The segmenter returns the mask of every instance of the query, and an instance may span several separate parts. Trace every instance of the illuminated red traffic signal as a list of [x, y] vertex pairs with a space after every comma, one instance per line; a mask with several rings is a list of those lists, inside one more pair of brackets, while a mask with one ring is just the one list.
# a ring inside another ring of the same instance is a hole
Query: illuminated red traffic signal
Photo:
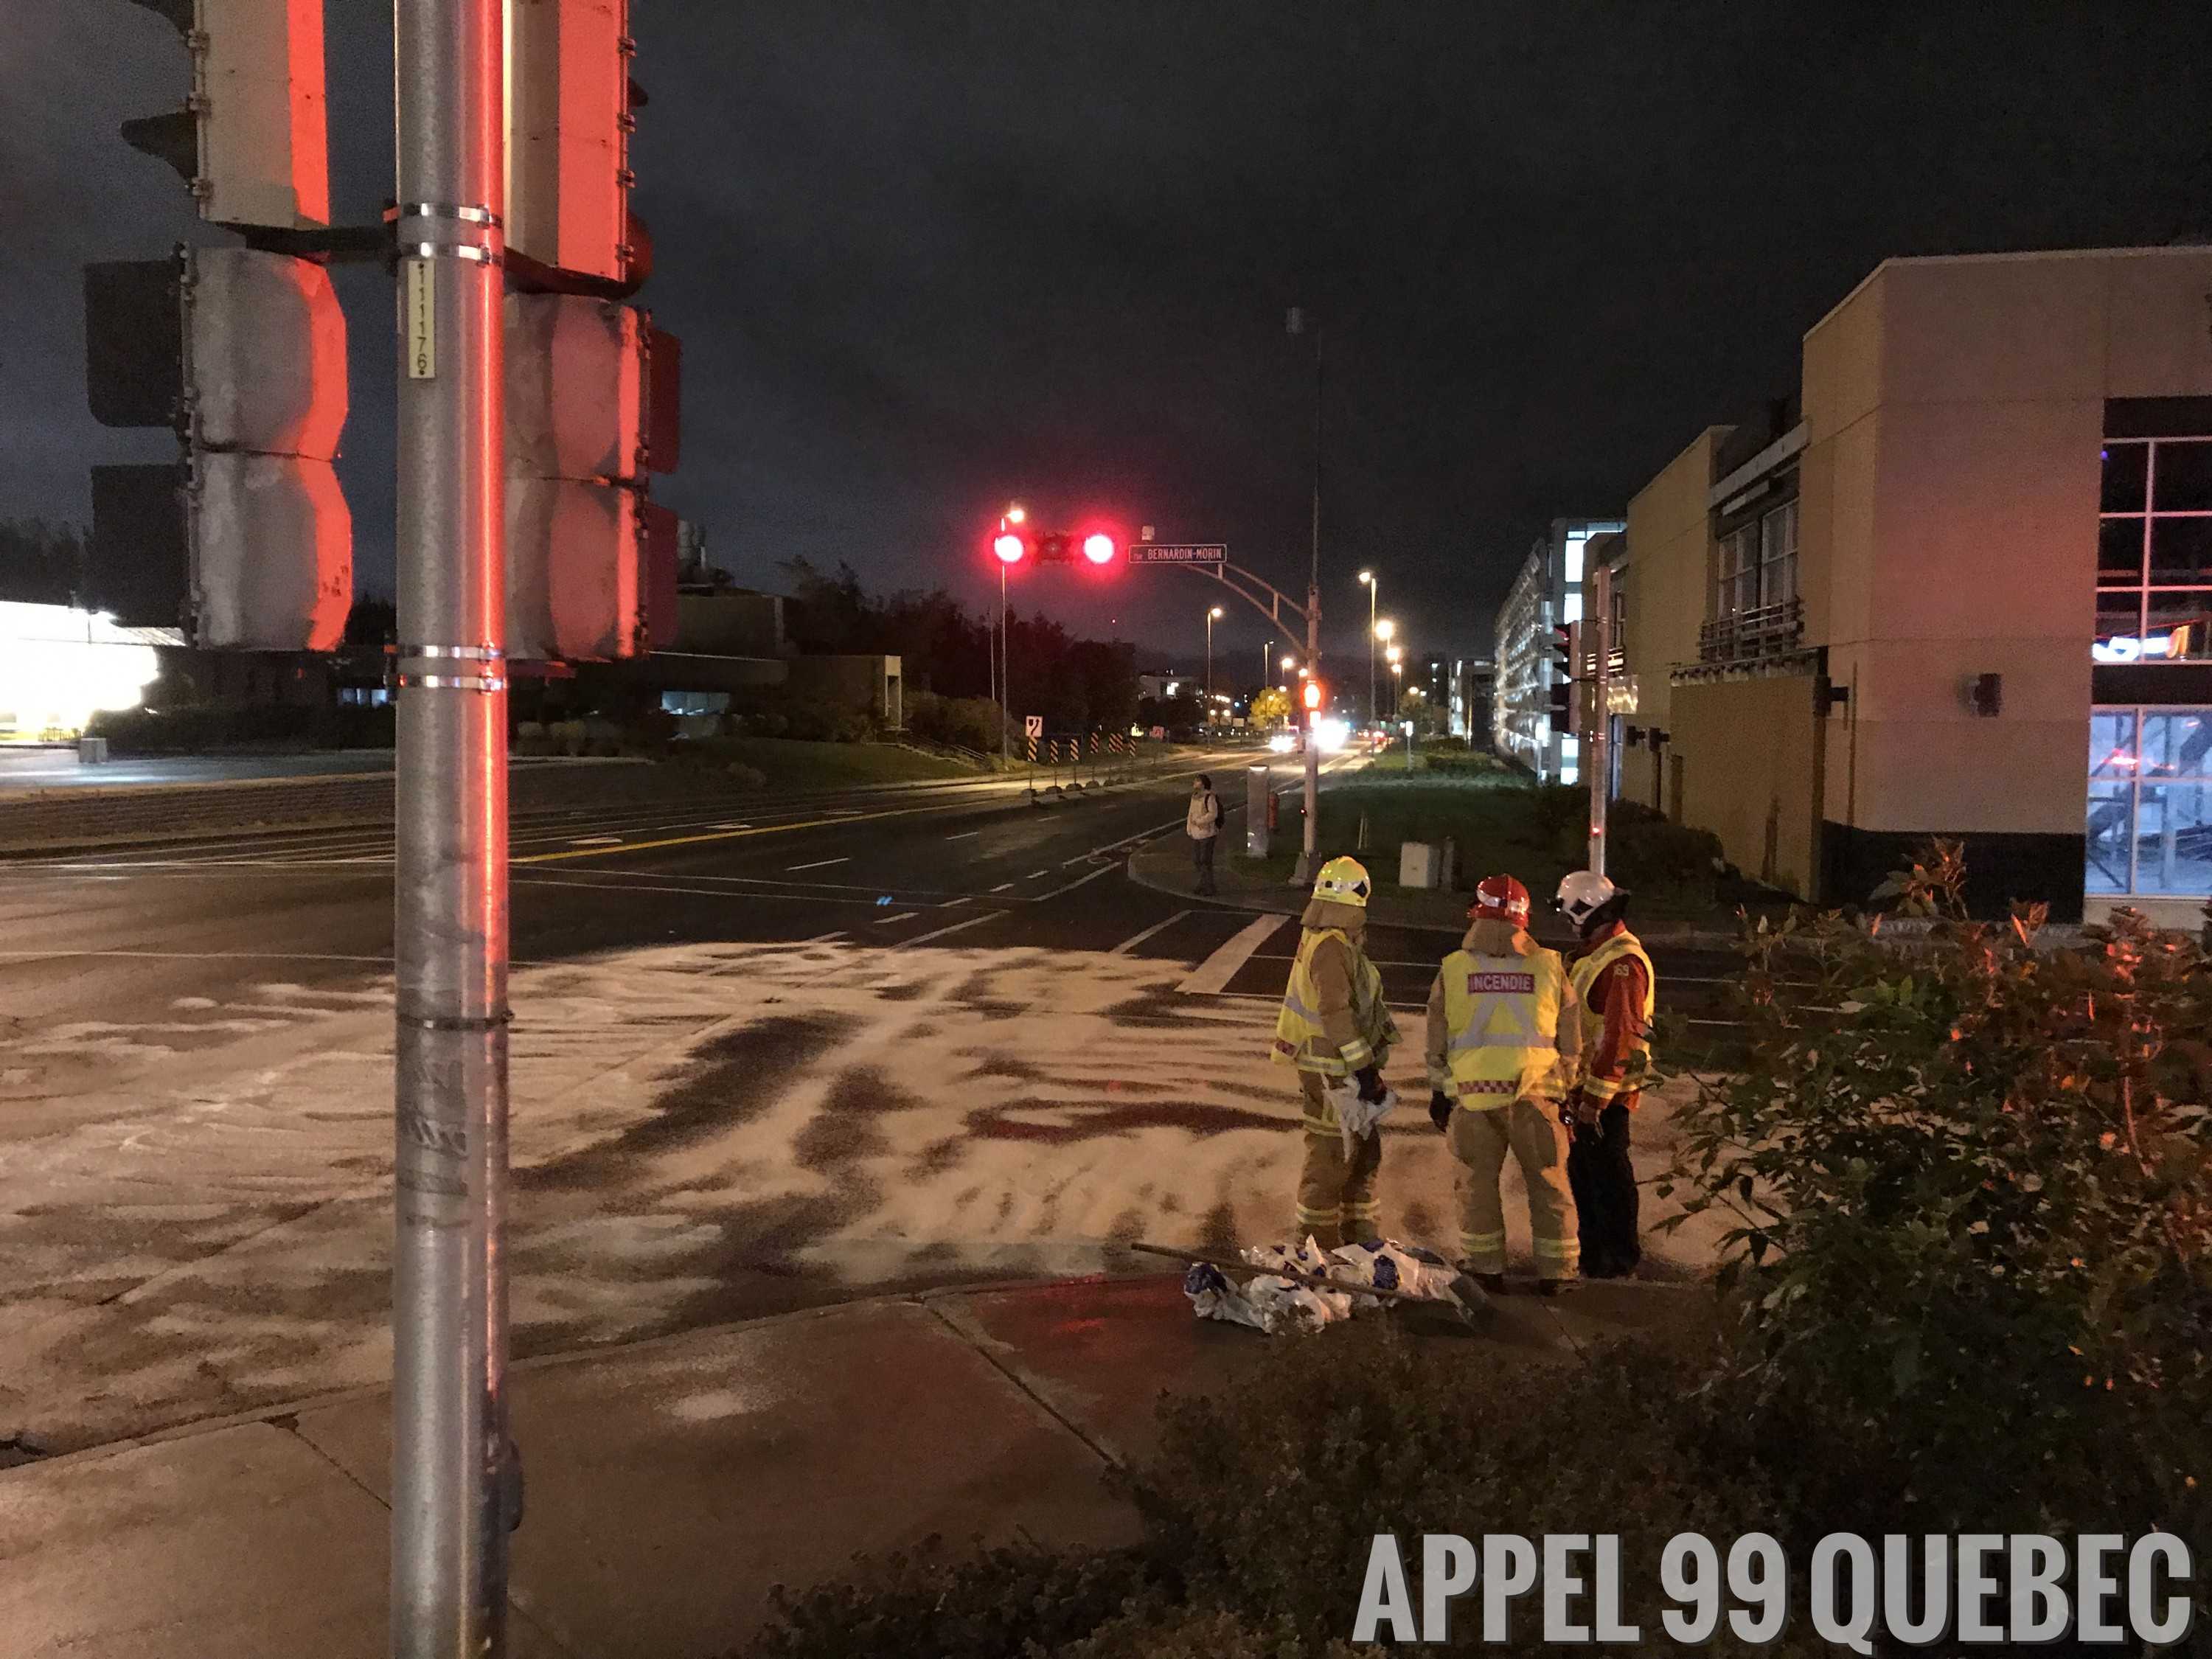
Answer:
[[1028, 547], [1024, 537], [1012, 532], [1004, 532], [997, 537], [993, 544], [993, 552], [1005, 564], [1010, 566], [1019, 563], [1028, 552]]
[[1114, 537], [1103, 532], [1093, 532], [1086, 537], [1082, 544], [1083, 556], [1094, 566], [1103, 566], [1113, 561], [1118, 552]]
[[1310, 714], [1317, 714], [1322, 706], [1325, 696], [1324, 688], [1317, 679], [1308, 678], [1303, 682], [1302, 693], [1304, 708]]

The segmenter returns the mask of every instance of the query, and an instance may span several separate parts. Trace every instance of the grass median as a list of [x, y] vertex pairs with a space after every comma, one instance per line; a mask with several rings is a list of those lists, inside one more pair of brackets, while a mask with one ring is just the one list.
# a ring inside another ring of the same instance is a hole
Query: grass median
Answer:
[[[1346, 853], [1361, 858], [1382, 892], [1413, 893], [1398, 886], [1401, 847], [1408, 842], [1455, 845], [1457, 889], [1467, 891], [1488, 873], [1509, 873], [1519, 878], [1541, 905], [1567, 872], [1583, 866], [1586, 826], [1581, 791], [1539, 787], [1523, 775], [1498, 766], [1469, 768], [1455, 759], [1447, 769], [1431, 769], [1418, 753], [1410, 771], [1401, 751], [1377, 758], [1357, 772], [1325, 781], [1320, 803], [1317, 848], [1323, 858]], [[1721, 881], [1711, 867], [1711, 852], [1698, 832], [1632, 813], [1620, 827], [1611, 874], [1636, 891], [1638, 918], [1733, 928], [1736, 907], [1749, 896], [1738, 883]], [[1296, 797], [1287, 798], [1269, 857], [1231, 856], [1231, 867], [1260, 880], [1288, 882], [1299, 847]]]

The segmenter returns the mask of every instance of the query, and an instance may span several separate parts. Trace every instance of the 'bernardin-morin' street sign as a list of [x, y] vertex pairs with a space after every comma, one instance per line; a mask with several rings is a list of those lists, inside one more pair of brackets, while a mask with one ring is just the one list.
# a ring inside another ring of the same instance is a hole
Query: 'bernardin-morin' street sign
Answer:
[[1226, 562], [1226, 545], [1222, 544], [1161, 544], [1138, 542], [1130, 544], [1127, 551], [1128, 563], [1139, 564], [1221, 565]]

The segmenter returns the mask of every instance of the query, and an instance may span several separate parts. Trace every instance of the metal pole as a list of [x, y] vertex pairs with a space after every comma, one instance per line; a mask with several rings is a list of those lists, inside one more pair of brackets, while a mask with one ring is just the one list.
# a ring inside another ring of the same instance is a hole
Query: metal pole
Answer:
[[1612, 573], [1609, 567], [1600, 564], [1594, 572], [1593, 593], [1596, 625], [1596, 660], [1592, 679], [1593, 708], [1583, 763], [1589, 767], [1589, 817], [1588, 867], [1596, 874], [1606, 873], [1606, 835], [1610, 778], [1610, 715], [1607, 706], [1612, 636], [1611, 599]]
[[1210, 726], [1212, 720], [1212, 642], [1214, 616], [1212, 608], [1209, 607], [1206, 616], [1206, 648], [1205, 701], [1204, 723]]
[[[1320, 596], [1319, 569], [1322, 530], [1322, 358], [1319, 323], [1315, 324], [1315, 383], [1313, 477], [1311, 514], [1311, 559], [1305, 619], [1307, 625], [1307, 671], [1317, 682], [1320, 675], [1319, 648]], [[1302, 850], [1293, 878], [1300, 885], [1310, 884], [1317, 874], [1318, 750], [1314, 729], [1318, 713], [1306, 720], [1304, 748], [1304, 831]]]
[[1369, 584], [1370, 594], [1370, 617], [1367, 640], [1370, 659], [1370, 696], [1369, 709], [1370, 726], [1380, 725], [1376, 680], [1376, 629], [1379, 578], [1370, 577]]
[[1010, 767], [1010, 737], [1009, 727], [1011, 718], [1010, 653], [1007, 624], [1007, 566], [1001, 562], [1001, 613], [1000, 625], [1000, 648], [1001, 667], [997, 679], [1001, 700], [1001, 751], [1002, 772]]
[[398, 630], [394, 1316], [391, 1645], [398, 1659], [471, 1659], [504, 1652], [508, 1519], [501, 1498], [509, 1456], [505, 1390], [507, 1320], [503, 1255], [507, 1107], [507, 843], [501, 229], [505, 205], [502, 0], [396, 0], [397, 172], [402, 313], [398, 388]]

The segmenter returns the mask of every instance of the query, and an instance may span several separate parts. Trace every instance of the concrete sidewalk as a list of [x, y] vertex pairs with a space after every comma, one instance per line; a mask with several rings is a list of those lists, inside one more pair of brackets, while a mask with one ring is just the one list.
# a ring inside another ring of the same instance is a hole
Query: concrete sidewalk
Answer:
[[[1158, 1395], [1227, 1387], [1281, 1340], [1194, 1319], [1170, 1274], [884, 1298], [515, 1365], [510, 1395], [527, 1478], [527, 1516], [514, 1541], [510, 1651], [524, 1659], [704, 1659], [742, 1645], [769, 1620], [773, 1585], [803, 1589], [843, 1576], [855, 1551], [881, 1553], [941, 1536], [952, 1551], [1030, 1537], [1051, 1545], [1114, 1547], [1136, 1539], [1136, 1515], [1100, 1480], [1109, 1464], [1151, 1454]], [[375, 1658], [385, 1652], [390, 1400], [377, 1390], [313, 1401], [0, 1472], [0, 1624], [9, 1655], [68, 1654], [80, 1659]], [[1595, 1339], [1633, 1331], [1677, 1334], [1705, 1302], [1693, 1286], [1594, 1283], [1570, 1299], [1502, 1298], [1479, 1334], [1424, 1337], [1464, 1346], [1470, 1363], [1571, 1361]]]

